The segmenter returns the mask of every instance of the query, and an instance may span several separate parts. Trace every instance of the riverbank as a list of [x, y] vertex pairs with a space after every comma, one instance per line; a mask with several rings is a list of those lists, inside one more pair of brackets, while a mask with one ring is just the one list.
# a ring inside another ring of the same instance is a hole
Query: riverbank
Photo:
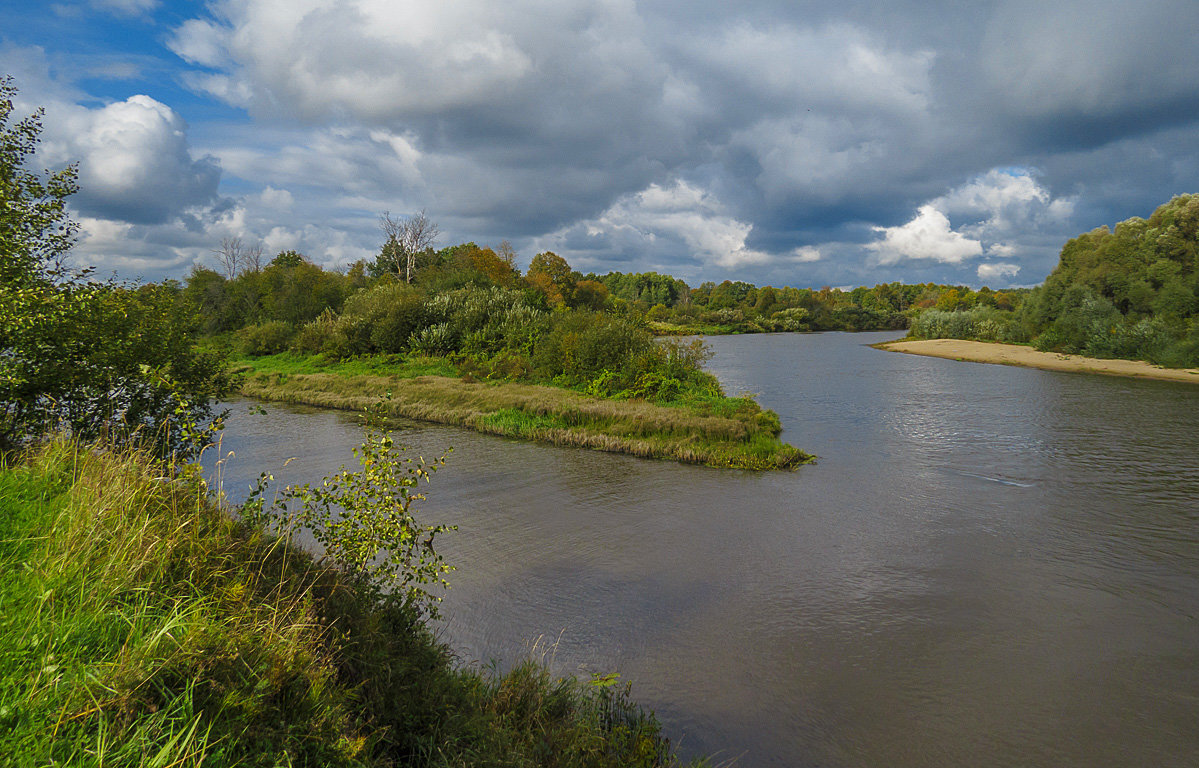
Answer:
[[423, 618], [394, 601], [381, 600], [343, 570], [319, 565], [305, 552], [238, 522], [210, 502], [200, 483], [164, 477], [162, 467], [136, 454], [88, 451], [70, 443], [53, 443], [25, 462], [0, 468], [0, 751], [20, 765], [199, 765], [444, 766], [452, 765], [655, 766], [678, 765], [653, 715], [632, 704], [613, 676], [590, 682], [554, 678], [532, 659], [505, 674], [459, 666]]
[[464, 427], [481, 432], [550, 443], [718, 467], [759, 470], [792, 468], [813, 461], [814, 457], [779, 440], [779, 418], [749, 398], [714, 397], [664, 405], [642, 400], [612, 400], [553, 386], [503, 381], [486, 381], [454, 374], [453, 367], [439, 358], [375, 357], [332, 364], [288, 353], [238, 361], [238, 371], [245, 375], [241, 388], [243, 395], [263, 400], [358, 411], [378, 402], [389, 391], [388, 409], [391, 415]]
[[1092, 358], [1070, 354], [1042, 352], [1028, 346], [953, 339], [932, 339], [928, 340], [902, 340], [874, 345], [877, 349], [972, 362], [1013, 365], [1057, 371], [1089, 373], [1164, 380], [1199, 384], [1199, 369], [1175, 369], [1163, 368], [1144, 361]]

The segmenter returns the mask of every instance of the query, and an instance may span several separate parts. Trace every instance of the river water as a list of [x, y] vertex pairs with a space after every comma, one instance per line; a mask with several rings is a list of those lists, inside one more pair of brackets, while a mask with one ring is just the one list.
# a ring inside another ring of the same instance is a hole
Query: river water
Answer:
[[[431, 521], [458, 524], [441, 549], [455, 565], [439, 631], [465, 662], [506, 666], [532, 651], [561, 673], [619, 672], [640, 702], [653, 708], [683, 755], [706, 754], [744, 766], [1199, 766], [1199, 386], [947, 361], [873, 350], [866, 345], [897, 334], [713, 336], [710, 368], [731, 392], [748, 391], [781, 415], [787, 441], [820, 456], [819, 464], [790, 473], [751, 474], [524, 443], [441, 426], [413, 424], [400, 429], [401, 440], [426, 457], [453, 446], [448, 466], [435, 475], [422, 509]], [[348, 462], [362, 432], [351, 414], [269, 406], [261, 415], [237, 401], [221, 444], [223, 487], [235, 499], [263, 469], [288, 482], [318, 479]]]

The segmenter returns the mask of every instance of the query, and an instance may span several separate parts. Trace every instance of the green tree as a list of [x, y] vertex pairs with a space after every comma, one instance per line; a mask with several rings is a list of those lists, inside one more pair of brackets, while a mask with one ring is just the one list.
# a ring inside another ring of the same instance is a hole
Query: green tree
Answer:
[[297, 326], [314, 319], [327, 309], [340, 310], [345, 297], [343, 290], [344, 277], [336, 273], [327, 272], [316, 265], [303, 260], [293, 265], [277, 263], [277, 259], [261, 273], [261, 290], [263, 310], [268, 318]]
[[440, 590], [449, 586], [445, 576], [454, 569], [434, 547], [439, 534], [457, 530], [457, 526], [426, 523], [418, 519], [414, 503], [426, 499], [417, 487], [445, 464], [446, 454], [429, 461], [404, 455], [386, 426], [390, 396], [389, 391], [383, 400], [365, 412], [366, 436], [362, 445], [353, 450], [361, 469], [352, 471], [344, 466], [317, 485], [307, 484], [285, 487], [272, 506], [265, 506], [263, 496], [269, 476], [261, 476], [257, 490], [242, 511], [251, 522], [278, 530], [305, 529], [321, 546], [325, 559], [358, 579], [359, 586], [378, 603], [398, 602], [428, 616], [436, 616]]
[[269, 266], [284, 267], [295, 267], [308, 262], [308, 259], [302, 254], [294, 250], [284, 250], [277, 254], [271, 261]]
[[76, 229], [66, 212], [66, 200], [76, 189], [74, 167], [40, 174], [26, 167], [37, 146], [41, 128], [41, 111], [10, 125], [16, 89], [10, 77], [0, 80], [0, 450], [8, 450], [49, 429], [67, 427], [83, 438], [94, 438], [119, 426], [140, 439], [152, 438], [165, 451], [183, 447], [189, 429], [211, 417], [210, 400], [229, 391], [231, 382], [219, 359], [196, 351], [190, 339], [196, 323], [174, 285], [134, 287], [88, 281], [86, 273], [72, 273], [63, 265]]

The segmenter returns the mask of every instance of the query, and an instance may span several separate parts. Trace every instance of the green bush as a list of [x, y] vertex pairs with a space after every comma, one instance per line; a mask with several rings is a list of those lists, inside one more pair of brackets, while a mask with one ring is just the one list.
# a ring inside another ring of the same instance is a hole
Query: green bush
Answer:
[[[614, 675], [584, 680], [554, 678], [541, 664], [527, 660], [506, 674], [454, 665], [454, 656], [420, 617], [424, 593], [403, 588], [403, 580], [437, 582], [445, 572], [428, 539], [435, 526], [414, 522], [408, 502], [420, 498], [412, 482], [417, 464], [402, 464], [378, 434], [360, 455], [371, 464], [360, 473], [343, 470], [315, 488], [295, 488], [290, 496], [323, 519], [324, 502], [350, 507], [359, 517], [330, 552], [348, 559], [320, 564], [305, 552], [213, 504], [195, 481], [163, 482], [163, 466], [137, 456], [53, 442], [22, 465], [0, 467], [0, 593], [7, 599], [0, 620], [0, 752], [6, 765], [165, 766], [546, 766], [589, 768], [678, 765], [654, 716], [633, 703]], [[364, 578], [397, 553], [372, 557], [372, 543], [404, 537], [395, 528], [413, 534], [407, 567], [398, 571], [400, 599], [391, 599]], [[380, 492], [394, 509], [382, 529], [370, 513]]]
[[289, 323], [281, 321], [270, 321], [263, 324], [248, 326], [235, 333], [235, 349], [241, 354], [251, 356], [259, 356], [279, 353], [287, 350], [296, 334], [294, 327]]
[[931, 339], [935, 338], [976, 339], [991, 341], [1016, 341], [1012, 313], [1000, 311], [990, 307], [978, 307], [970, 310], [954, 311], [931, 309], [923, 311], [912, 320], [909, 330], [910, 335], [916, 338]]
[[294, 347], [297, 351], [323, 354], [332, 360], [338, 360], [369, 353], [373, 350], [370, 339], [372, 329], [370, 323], [362, 317], [347, 315], [337, 316], [328, 310], [315, 320], [304, 326], [296, 337]]

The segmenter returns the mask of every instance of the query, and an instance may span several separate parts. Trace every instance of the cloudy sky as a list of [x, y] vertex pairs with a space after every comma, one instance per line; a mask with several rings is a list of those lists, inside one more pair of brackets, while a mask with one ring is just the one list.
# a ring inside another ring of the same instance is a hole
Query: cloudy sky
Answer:
[[727, 279], [804, 287], [931, 281], [999, 287], [1040, 283], [1068, 236], [1150, 211], [1176, 194], [1199, 191], [1199, 4], [1191, 0], [1008, 2], [618, 0], [213, 0], [93, 0], [59, 3], [0, 0], [0, 71], [16, 78], [20, 112], [46, 107], [40, 161], [49, 168], [77, 162], [82, 189], [72, 207], [82, 226], [77, 259], [126, 278], [182, 277], [227, 235], [262, 242], [268, 254], [294, 247], [326, 266], [344, 266], [379, 250], [381, 212], [402, 216], [424, 209], [442, 230], [439, 244], [512, 242], [525, 265], [540, 250], [554, 250], [582, 272], [657, 270], [697, 283]]

